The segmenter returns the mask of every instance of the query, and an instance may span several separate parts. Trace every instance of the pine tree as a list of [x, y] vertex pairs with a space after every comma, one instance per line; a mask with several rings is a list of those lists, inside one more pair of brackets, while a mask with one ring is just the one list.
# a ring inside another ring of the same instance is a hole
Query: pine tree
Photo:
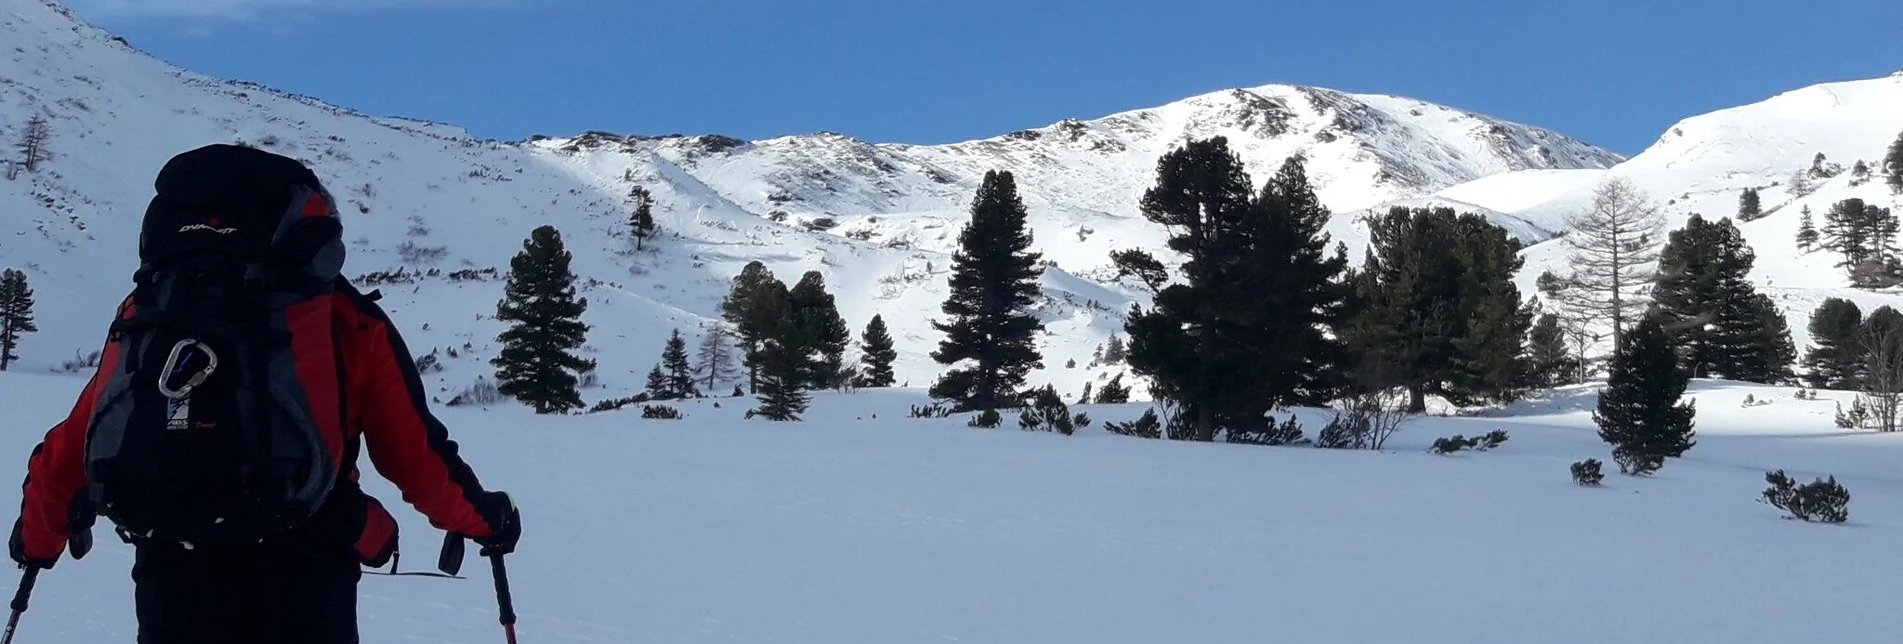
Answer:
[[657, 363], [648, 374], [646, 380], [645, 391], [651, 400], [671, 400], [675, 398], [670, 390], [670, 385], [666, 373], [661, 365]]
[[940, 309], [950, 319], [932, 322], [935, 329], [946, 335], [932, 356], [940, 365], [953, 366], [929, 390], [933, 398], [950, 400], [958, 410], [991, 411], [1011, 404], [1029, 371], [1043, 366], [1033, 336], [1045, 327], [1030, 310], [1040, 292], [1040, 254], [1031, 252], [1032, 236], [1027, 226], [1027, 213], [1010, 172], [988, 172], [970, 208], [971, 220], [960, 233], [958, 250], [954, 254], [949, 296]]
[[1741, 194], [1737, 217], [1739, 222], [1750, 222], [1763, 216], [1759, 191], [1755, 188], [1746, 188]]
[[1581, 315], [1611, 322], [1615, 347], [1619, 344], [1627, 321], [1646, 309], [1647, 289], [1653, 281], [1652, 263], [1658, 259], [1663, 221], [1655, 205], [1629, 180], [1616, 178], [1605, 181], [1595, 189], [1593, 204], [1588, 210], [1568, 218], [1569, 234], [1562, 238], [1570, 250], [1568, 258], [1572, 273], [1565, 280], [1568, 287], [1558, 291], [1563, 303]]
[[1649, 474], [1662, 466], [1666, 457], [1678, 457], [1695, 445], [1693, 425], [1695, 410], [1690, 402], [1680, 403], [1690, 378], [1680, 369], [1672, 346], [1663, 326], [1657, 318], [1646, 317], [1632, 330], [1613, 358], [1607, 387], [1600, 395], [1593, 417], [1602, 439], [1614, 447], [1613, 456], [1624, 473], [1638, 475]]
[[758, 358], [759, 376], [756, 394], [761, 404], [753, 412], [772, 421], [797, 421], [808, 405], [807, 383], [811, 382], [813, 361], [801, 327], [793, 318], [790, 295], [783, 283], [773, 280], [757, 292], [752, 306], [767, 322], [763, 324]]
[[817, 271], [806, 272], [789, 294], [793, 318], [803, 337], [802, 345], [814, 353], [808, 357], [814, 362], [809, 371], [811, 379], [807, 384], [808, 389], [834, 389], [846, 385], [841, 375], [846, 372], [844, 357], [850, 342], [849, 327], [838, 312], [834, 296], [827, 292], [823, 276]]
[[897, 355], [892, 338], [881, 315], [874, 315], [861, 334], [861, 367], [857, 386], [864, 388], [885, 388], [892, 387], [896, 380], [893, 368]]
[[709, 395], [714, 395], [718, 384], [732, 379], [738, 374], [734, 361], [733, 334], [725, 324], [717, 322], [709, 326], [699, 345], [695, 362], [695, 372]]
[[1859, 340], [1859, 332], [1863, 326], [1863, 316], [1858, 306], [1849, 300], [1829, 297], [1812, 314], [1808, 327], [1814, 345], [1807, 352], [1804, 359], [1805, 380], [1810, 386], [1818, 389], [1855, 390], [1860, 380], [1863, 356]]
[[1152, 295], [1158, 293], [1169, 281], [1168, 269], [1149, 253], [1139, 249], [1112, 251], [1111, 259], [1118, 272], [1118, 279], [1135, 278], [1148, 289]]
[[495, 366], [499, 392], [533, 406], [539, 414], [558, 413], [583, 407], [577, 387], [579, 373], [595, 369], [596, 363], [572, 353], [583, 345], [589, 327], [581, 321], [588, 300], [576, 297], [576, 277], [570, 269], [571, 255], [564, 246], [560, 232], [547, 225], [536, 228], [512, 261], [503, 299], [498, 304], [496, 320], [514, 323], [497, 337], [503, 348], [490, 363]]
[[678, 329], [674, 329], [666, 343], [662, 356], [661, 366], [665, 371], [667, 392], [672, 399], [683, 399], [697, 397], [701, 394], [695, 384], [695, 374], [688, 356], [686, 341]]
[[1102, 350], [1100, 364], [1110, 366], [1120, 366], [1127, 360], [1127, 350], [1121, 335], [1113, 334], [1107, 341]]
[[1799, 231], [1796, 236], [1796, 241], [1799, 249], [1807, 251], [1814, 250], [1819, 242], [1819, 234], [1815, 226], [1810, 206], [1806, 205], [1802, 208]]
[[1783, 318], [1769, 298], [1757, 293], [1748, 276], [1755, 262], [1755, 254], [1745, 243], [1742, 234], [1728, 218], [1712, 222], [1694, 214], [1683, 228], [1673, 232], [1660, 260], [1658, 280], [1654, 293], [1662, 323], [1683, 349], [1682, 365], [1694, 377], [1713, 377], [1771, 384], [1787, 381], [1796, 355]]
[[14, 269], [0, 270], [0, 371], [6, 371], [13, 361], [20, 359], [15, 353], [24, 334], [38, 331], [34, 318], [34, 295], [24, 272]]
[[1105, 385], [1098, 390], [1095, 400], [1095, 404], [1123, 404], [1128, 403], [1130, 395], [1130, 388], [1122, 383], [1123, 374], [1119, 373], [1111, 378]]
[[1903, 195], [1903, 134], [1899, 134], [1898, 138], [1889, 148], [1883, 164], [1885, 169], [1886, 181], [1893, 194]]
[[641, 250], [644, 241], [654, 235], [656, 231], [656, 223], [652, 215], [652, 196], [648, 190], [640, 186], [633, 186], [630, 190], [630, 199], [634, 204], [634, 209], [629, 221], [631, 229], [631, 233], [637, 241], [637, 250]]
[[1529, 382], [1538, 387], [1550, 387], [1575, 384], [1578, 366], [1568, 347], [1558, 316], [1551, 314], [1540, 315], [1537, 323], [1530, 329], [1527, 344], [1528, 349], [1527, 358]]
[[[746, 265], [740, 274], [731, 281], [730, 291], [722, 303], [722, 318], [734, 326], [739, 340], [743, 362], [748, 374], [748, 389], [758, 391], [759, 355], [767, 330], [780, 322], [757, 304], [760, 293], [771, 288], [778, 280], [762, 262], [754, 261]], [[780, 289], [786, 288], [781, 284]]]

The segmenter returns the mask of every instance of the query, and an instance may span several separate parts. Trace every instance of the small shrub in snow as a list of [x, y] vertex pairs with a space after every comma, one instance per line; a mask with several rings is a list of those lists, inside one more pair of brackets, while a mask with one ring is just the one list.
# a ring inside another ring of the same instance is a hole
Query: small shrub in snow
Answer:
[[1798, 485], [1782, 470], [1766, 473], [1766, 480], [1769, 485], [1762, 493], [1762, 501], [1787, 512], [1793, 517], [1808, 522], [1842, 523], [1848, 520], [1847, 506], [1850, 498], [1848, 491], [1831, 476], [1827, 479], [1818, 479], [1811, 483]]
[[1474, 446], [1477, 439], [1469, 439], [1462, 435], [1453, 435], [1455, 436], [1436, 439], [1430, 448], [1433, 453], [1444, 455], [1451, 454]]
[[743, 388], [739, 385], [735, 385], [732, 391], [731, 396], [736, 398], [745, 396]]
[[1663, 467], [1665, 456], [1660, 454], [1641, 453], [1621, 447], [1614, 449], [1613, 456], [1620, 469], [1621, 473], [1634, 476], [1641, 476], [1650, 475]]
[[1087, 426], [1089, 422], [1087, 415], [1081, 414], [1072, 416], [1063, 400], [1051, 385], [1035, 391], [1033, 405], [1020, 413], [1019, 426], [1026, 431], [1055, 431], [1064, 435], [1072, 435], [1081, 426]]
[[1252, 427], [1229, 427], [1225, 433], [1225, 441], [1231, 443], [1276, 446], [1293, 444], [1303, 439], [1303, 428], [1292, 414], [1285, 422], [1278, 423], [1271, 417], [1265, 417], [1252, 423]]
[[1108, 381], [1097, 392], [1095, 402], [1099, 404], [1124, 404], [1129, 402], [1130, 389], [1121, 382], [1123, 374], [1119, 373]]
[[1583, 486], [1599, 486], [1603, 480], [1602, 463], [1596, 459], [1587, 459], [1571, 464], [1571, 470], [1572, 478], [1576, 484]]
[[683, 415], [674, 407], [666, 405], [644, 405], [641, 417], [644, 419], [660, 419], [677, 420], [683, 418]]
[[999, 427], [1002, 423], [1002, 416], [995, 410], [987, 410], [976, 415], [968, 422], [968, 426], [974, 428], [993, 429]]
[[1741, 406], [1747, 408], [1768, 405], [1772, 404], [1772, 401], [1768, 399], [1756, 399], [1752, 394], [1748, 394], [1743, 400]]
[[90, 353], [82, 353], [77, 351], [73, 360], [62, 362], [61, 371], [65, 373], [79, 373], [95, 369], [99, 366], [101, 358], [101, 352], [95, 350]]
[[480, 375], [474, 383], [457, 394], [446, 404], [451, 407], [466, 406], [482, 406], [494, 404], [500, 402], [503, 398], [496, 384]]
[[642, 402], [635, 397], [625, 397], [621, 398], [609, 399], [598, 402], [589, 409], [587, 413], [600, 413], [610, 411], [618, 410], [637, 403]]
[[433, 350], [432, 352], [420, 357], [415, 360], [415, 366], [419, 374], [427, 374], [440, 372], [444, 369], [437, 352]]
[[1115, 422], [1106, 422], [1104, 426], [1105, 430], [1111, 433], [1142, 438], [1153, 439], [1161, 439], [1161, 424], [1154, 409], [1150, 409], [1134, 421], [1121, 423]]
[[1316, 443], [1317, 447], [1329, 449], [1362, 449], [1365, 445], [1365, 424], [1361, 424], [1357, 417], [1338, 412], [1319, 434]]
[[1487, 434], [1470, 439], [1470, 449], [1478, 451], [1488, 451], [1498, 447], [1506, 442], [1509, 438], [1508, 433], [1504, 430], [1495, 430]]
[[424, 264], [437, 261], [447, 255], [447, 248], [439, 246], [421, 246], [411, 241], [406, 241], [398, 246], [399, 257], [406, 264]]
[[951, 407], [941, 404], [932, 404], [928, 405], [910, 405], [909, 418], [936, 419], [949, 417], [953, 414]]
[[1868, 408], [1864, 404], [1862, 397], [1855, 398], [1851, 408], [1847, 413], [1839, 402], [1837, 405], [1837, 412], [1835, 418], [1835, 425], [1842, 429], [1854, 429], [1866, 426], [1871, 414]]

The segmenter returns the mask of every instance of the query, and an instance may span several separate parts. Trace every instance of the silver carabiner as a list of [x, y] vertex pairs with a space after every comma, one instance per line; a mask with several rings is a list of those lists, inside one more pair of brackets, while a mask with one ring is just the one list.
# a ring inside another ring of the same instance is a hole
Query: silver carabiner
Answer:
[[[173, 347], [160, 375], [158, 385], [160, 392], [169, 399], [178, 400], [188, 397], [192, 390], [201, 385], [211, 376], [218, 366], [218, 358], [215, 352], [207, 345], [195, 339], [186, 339], [180, 341]], [[188, 379], [183, 386], [175, 390], [168, 385], [175, 371], [179, 366], [178, 362], [186, 349], [195, 346], [200, 349], [208, 360], [207, 365]]]

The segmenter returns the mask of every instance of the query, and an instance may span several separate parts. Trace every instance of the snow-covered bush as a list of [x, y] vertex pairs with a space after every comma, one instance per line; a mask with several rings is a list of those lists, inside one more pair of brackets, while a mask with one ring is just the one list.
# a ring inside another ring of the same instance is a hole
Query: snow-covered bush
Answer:
[[1155, 409], [1145, 410], [1143, 415], [1134, 421], [1126, 422], [1106, 422], [1104, 426], [1105, 430], [1111, 433], [1149, 439], [1161, 439], [1161, 425]]
[[447, 247], [437, 246], [422, 246], [410, 241], [405, 241], [397, 247], [400, 259], [406, 264], [412, 265], [432, 263], [439, 260], [448, 254]]
[[1473, 446], [1478, 439], [1469, 439], [1462, 435], [1455, 435], [1451, 437], [1445, 437], [1436, 439], [1429, 449], [1434, 453], [1444, 455], [1451, 454]]
[[1842, 523], [1848, 520], [1848, 504], [1850, 497], [1848, 491], [1831, 476], [1826, 479], [1818, 479], [1811, 483], [1798, 485], [1782, 470], [1766, 473], [1766, 480], [1769, 485], [1761, 494], [1762, 501], [1787, 512], [1793, 517], [1808, 522]]
[[1582, 486], [1599, 486], [1604, 478], [1602, 471], [1602, 464], [1598, 459], [1588, 459], [1573, 463], [1570, 467], [1572, 477], [1575, 483]]
[[683, 418], [683, 415], [674, 407], [667, 405], [645, 405], [642, 410], [642, 419], [660, 419], [677, 420]]
[[420, 357], [415, 360], [415, 366], [419, 374], [426, 374], [442, 372], [444, 368], [436, 350], [432, 350], [432, 352]]
[[74, 359], [62, 363], [60, 371], [64, 373], [80, 373], [95, 369], [99, 366], [101, 358], [101, 352], [96, 350], [89, 353], [76, 351]]
[[484, 406], [494, 404], [503, 400], [503, 397], [495, 383], [482, 376], [478, 376], [476, 382], [464, 389], [450, 400], [447, 405], [452, 407], [467, 406]]

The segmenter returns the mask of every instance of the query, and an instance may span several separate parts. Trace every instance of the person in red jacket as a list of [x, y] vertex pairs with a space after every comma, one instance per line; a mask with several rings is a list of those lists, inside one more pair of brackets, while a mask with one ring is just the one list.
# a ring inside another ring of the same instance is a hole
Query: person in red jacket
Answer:
[[[345, 421], [340, 470], [318, 510], [289, 529], [254, 543], [192, 543], [143, 538], [119, 531], [136, 549], [132, 572], [140, 644], [302, 642], [325, 644], [357, 642], [356, 595], [362, 566], [380, 567], [389, 562], [397, 546], [397, 524], [381, 504], [360, 490], [357, 459], [366, 448], [376, 470], [400, 489], [404, 499], [440, 528], [476, 541], [490, 554], [512, 553], [520, 534], [520, 515], [507, 493], [485, 490], [443, 425], [430, 413], [420, 375], [392, 320], [374, 301], [337, 276], [327, 300], [339, 367], [338, 386]], [[10, 539], [10, 556], [23, 567], [51, 568], [70, 546], [76, 559], [86, 553], [95, 513], [88, 498], [87, 440], [94, 411], [126, 351], [115, 335], [103, 349], [100, 367], [65, 420], [54, 426], [30, 456], [21, 512]], [[214, 146], [186, 153], [202, 177], [235, 171], [280, 180], [324, 201], [328, 216], [336, 217], [334, 204], [307, 168], [283, 157], [232, 146]], [[129, 318], [132, 298], [120, 307], [120, 319]]]

